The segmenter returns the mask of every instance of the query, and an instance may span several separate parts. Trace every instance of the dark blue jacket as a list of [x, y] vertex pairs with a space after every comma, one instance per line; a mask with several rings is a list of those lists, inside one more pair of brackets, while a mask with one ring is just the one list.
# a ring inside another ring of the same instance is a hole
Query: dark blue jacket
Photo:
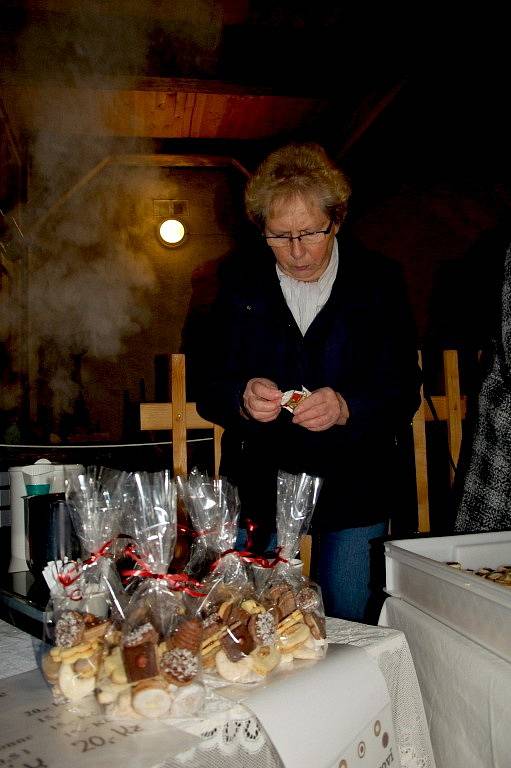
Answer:
[[[269, 249], [247, 251], [224, 269], [217, 299], [209, 315], [200, 350], [186, 349], [194, 376], [198, 409], [201, 416], [224, 426], [221, 472], [239, 486], [243, 514], [267, 528], [274, 527], [276, 475], [279, 468], [292, 472], [303, 471], [323, 477], [324, 481], [315, 516], [315, 523], [334, 530], [361, 525], [369, 525], [386, 519], [392, 506], [393, 485], [396, 481], [395, 431], [410, 422], [419, 403], [419, 377], [414, 326], [399, 265], [339, 235], [339, 270], [329, 299], [303, 337], [281, 293], [273, 255]], [[282, 391], [302, 387], [312, 390], [329, 385], [346, 399], [351, 414], [346, 426], [335, 426], [323, 432], [312, 432], [291, 423], [291, 414], [284, 409], [276, 421], [264, 424], [242, 418], [239, 411], [246, 382], [253, 377], [265, 377], [275, 382]]]

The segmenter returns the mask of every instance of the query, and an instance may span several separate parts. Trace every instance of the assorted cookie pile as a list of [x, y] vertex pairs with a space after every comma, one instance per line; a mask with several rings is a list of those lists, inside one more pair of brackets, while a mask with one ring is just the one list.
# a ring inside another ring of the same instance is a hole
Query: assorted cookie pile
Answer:
[[313, 587], [305, 585], [295, 588], [283, 582], [266, 588], [258, 598], [247, 598], [240, 600], [228, 599], [216, 604], [210, 604], [203, 617], [204, 631], [201, 647], [202, 665], [205, 671], [215, 673], [223, 680], [234, 683], [248, 683], [260, 681], [280, 666], [292, 664], [294, 659], [318, 659], [323, 657], [326, 651], [326, 634], [321, 599]]
[[487, 580], [505, 587], [511, 588], [511, 565], [500, 565], [495, 568], [487, 567], [482, 567], [476, 570], [468, 569], [464, 569], [461, 563], [452, 561], [445, 563], [452, 568], [476, 575]]
[[57, 699], [75, 703], [94, 694], [107, 715], [113, 718], [166, 718], [190, 716], [199, 713], [205, 698], [202, 670], [227, 683], [257, 683], [279, 668], [291, 668], [295, 659], [316, 660], [324, 656], [327, 645], [321, 596], [316, 586], [304, 580], [295, 586], [283, 581], [268, 585], [257, 597], [224, 588], [215, 590], [218, 599], [205, 601], [198, 617], [186, 613], [184, 607], [179, 608], [167, 634], [156, 615], [141, 605], [120, 630], [111, 621], [100, 619], [91, 614], [72, 610], [63, 610], [55, 625], [55, 644], [42, 660], [42, 670]]
[[107, 714], [113, 717], [143, 717], [147, 718], [184, 717], [197, 713], [201, 707], [204, 699], [204, 689], [201, 683], [200, 651], [203, 633], [202, 620], [195, 618], [184, 618], [169, 636], [163, 638], [150, 620], [126, 631], [120, 638], [119, 643], [113, 646], [105, 657], [98, 680], [98, 701], [105, 706]]
[[[51, 571], [49, 616], [53, 616], [54, 645], [42, 660], [42, 669], [58, 701], [77, 702], [94, 697], [110, 719], [134, 718], [167, 719], [199, 715], [205, 700], [206, 685], [261, 682], [281, 668], [291, 669], [296, 660], [316, 661], [325, 655], [327, 646], [323, 605], [319, 588], [307, 579], [297, 578], [289, 564], [299, 548], [299, 538], [313, 510], [320, 483], [319, 478], [279, 474], [277, 514], [278, 544], [274, 562], [235, 549], [240, 501], [235, 488], [222, 479], [214, 481], [195, 471], [180, 485], [196, 534], [191, 560], [184, 573], [169, 573], [177, 532], [177, 486], [166, 471], [158, 473], [123, 473], [111, 495], [104, 470], [86, 472], [71, 490], [83, 548], [91, 556], [68, 572], [65, 562]], [[118, 575], [111, 550], [115, 535], [112, 521], [123, 506], [122, 530], [129, 543], [123, 551], [130, 564]], [[265, 587], [256, 588], [251, 566], [254, 562], [270, 569]], [[308, 391], [292, 391], [283, 406], [292, 410]], [[109, 618], [99, 618], [99, 605]], [[92, 604], [89, 593], [98, 599]]]
[[42, 671], [48, 683], [52, 686], [54, 695], [57, 700], [64, 698], [71, 702], [78, 702], [94, 692], [98, 673], [102, 661], [107, 632], [111, 629], [111, 622], [97, 617], [89, 613], [83, 613], [73, 610], [64, 610], [55, 624], [55, 644], [42, 659]]

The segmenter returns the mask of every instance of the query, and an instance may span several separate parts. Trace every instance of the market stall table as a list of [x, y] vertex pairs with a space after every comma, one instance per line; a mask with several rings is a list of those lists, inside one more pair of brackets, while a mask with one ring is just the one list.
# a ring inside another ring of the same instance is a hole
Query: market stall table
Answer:
[[470, 766], [483, 766], [487, 768], [508, 768], [511, 764], [511, 730], [509, 726], [509, 715], [511, 711], [511, 664], [495, 654], [402, 599], [390, 596], [384, 604], [380, 617], [380, 625], [396, 628], [404, 632], [408, 641], [421, 689], [433, 747], [438, 768], [466, 768]]
[[[377, 664], [386, 682], [390, 697], [395, 734], [403, 768], [436, 768], [419, 687], [410, 652], [404, 634], [399, 631], [327, 618], [327, 635], [332, 644], [346, 644], [363, 649]], [[272, 768], [282, 765], [276, 751], [255, 717], [242, 705], [217, 700], [203, 718], [190, 719], [179, 724], [189, 733], [199, 737], [199, 741], [176, 757], [165, 761], [166, 766], [190, 765], [194, 768], [241, 766], [263, 768]], [[37, 641], [4, 622], [0, 622], [0, 677], [4, 678], [36, 668], [35, 658]], [[348, 696], [345, 707], [351, 706]]]

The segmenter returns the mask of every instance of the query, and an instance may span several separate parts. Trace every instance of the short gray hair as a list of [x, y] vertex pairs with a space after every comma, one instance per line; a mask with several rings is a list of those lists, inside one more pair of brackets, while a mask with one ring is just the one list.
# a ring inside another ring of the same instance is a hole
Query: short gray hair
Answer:
[[322, 147], [316, 144], [290, 144], [271, 153], [262, 163], [248, 182], [245, 193], [245, 203], [248, 216], [258, 227], [262, 229], [275, 204], [298, 195], [311, 199], [337, 223], [341, 223], [345, 215], [351, 191], [351, 185], [344, 173], [333, 164]]

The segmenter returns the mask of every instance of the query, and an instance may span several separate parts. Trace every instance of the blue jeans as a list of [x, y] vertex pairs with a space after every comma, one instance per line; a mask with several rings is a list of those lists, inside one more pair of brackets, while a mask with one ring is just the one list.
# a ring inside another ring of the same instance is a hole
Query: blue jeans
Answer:
[[[247, 530], [244, 528], [240, 528], [238, 531], [236, 540], [234, 548], [238, 550], [243, 550], [246, 548], [247, 536]], [[270, 534], [266, 545], [264, 549], [264, 555], [273, 555], [277, 546], [277, 536], [275, 532]]]
[[326, 615], [362, 622], [365, 618], [371, 593], [370, 584], [370, 540], [385, 536], [387, 528], [386, 522], [366, 527], [359, 527], [337, 531], [317, 533], [313, 536], [313, 572], [311, 576], [321, 586]]

